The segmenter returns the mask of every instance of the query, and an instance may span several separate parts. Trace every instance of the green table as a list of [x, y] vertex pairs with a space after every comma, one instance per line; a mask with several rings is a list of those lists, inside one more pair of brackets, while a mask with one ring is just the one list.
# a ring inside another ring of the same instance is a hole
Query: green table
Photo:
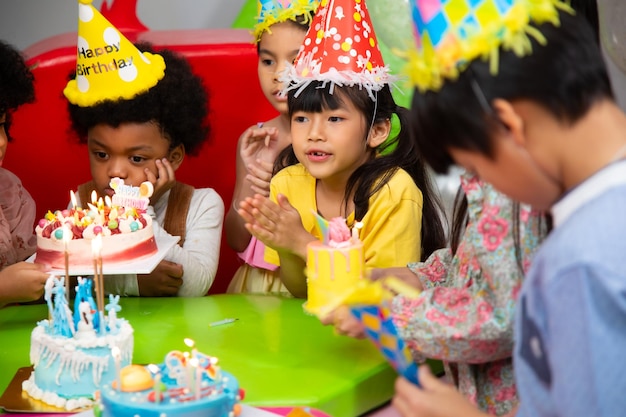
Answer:
[[[134, 363], [160, 363], [169, 350], [189, 350], [182, 339], [192, 338], [200, 351], [219, 358], [222, 368], [236, 375], [246, 394], [244, 403], [254, 406], [308, 406], [319, 409], [335, 417], [356, 417], [390, 400], [393, 394], [393, 385], [396, 374], [370, 342], [336, 335], [331, 327], [321, 325], [318, 319], [305, 314], [302, 309], [302, 300], [260, 295], [214, 295], [200, 298], [127, 298], [120, 301], [123, 310], [118, 315], [129, 320], [135, 329]], [[47, 305], [10, 306], [0, 310], [0, 394], [4, 391], [18, 368], [29, 365], [30, 334], [36, 322], [47, 317]], [[210, 323], [220, 321], [226, 318], [238, 318], [234, 323], [210, 327]]]

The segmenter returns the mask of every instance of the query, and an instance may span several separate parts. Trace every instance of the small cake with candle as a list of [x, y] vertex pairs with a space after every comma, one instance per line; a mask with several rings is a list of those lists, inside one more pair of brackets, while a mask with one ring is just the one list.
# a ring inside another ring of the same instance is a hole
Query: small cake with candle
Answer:
[[73, 313], [69, 306], [64, 279], [51, 276], [46, 283], [44, 297], [49, 309], [48, 318], [38, 322], [31, 335], [30, 358], [33, 368], [31, 375], [22, 385], [23, 391], [33, 399], [42, 401], [52, 407], [49, 411], [73, 410], [91, 406], [96, 391], [104, 384], [112, 381], [116, 376], [116, 369], [131, 364], [134, 342], [133, 329], [128, 321], [118, 316], [120, 309], [118, 296], [109, 296], [109, 303], [104, 305], [104, 297], [96, 297], [97, 301], [92, 297], [93, 280], [89, 278], [78, 278]]
[[348, 228], [345, 219], [338, 217], [328, 222], [316, 214], [318, 225], [323, 237], [321, 241], [315, 241], [307, 244], [307, 256], [306, 269], [308, 296], [304, 307], [306, 311], [322, 317], [333, 309], [338, 306], [338, 302], [363, 278], [365, 271], [363, 249], [363, 245], [358, 236], [361, 224], [356, 222], [352, 230]]
[[151, 182], [143, 182], [139, 188], [127, 185], [119, 178], [113, 178], [109, 184], [115, 192], [112, 198], [96, 199], [94, 191], [92, 201], [84, 208], [78, 207], [73, 192], [71, 196], [73, 208], [54, 212], [49, 211], [36, 227], [37, 247], [35, 262], [49, 265], [54, 269], [62, 269], [66, 267], [67, 258], [69, 258], [72, 268], [87, 269], [92, 267], [94, 256], [94, 248], [91, 240], [101, 235], [101, 242], [98, 250], [101, 261], [107, 265], [123, 263], [148, 257], [157, 253], [157, 247], [153, 232], [152, 219], [146, 212], [153, 189]]
[[243, 391], [239, 387], [237, 379], [231, 374], [220, 369], [217, 358], [208, 356], [196, 350], [192, 341], [186, 339], [187, 344], [192, 348], [191, 352], [171, 351], [166, 354], [163, 363], [144, 366], [132, 365], [121, 369], [119, 376], [110, 383], [104, 384], [99, 394], [100, 400], [94, 411], [104, 417], [164, 416], [171, 417], [234, 417], [240, 414], [239, 402], [243, 396]]

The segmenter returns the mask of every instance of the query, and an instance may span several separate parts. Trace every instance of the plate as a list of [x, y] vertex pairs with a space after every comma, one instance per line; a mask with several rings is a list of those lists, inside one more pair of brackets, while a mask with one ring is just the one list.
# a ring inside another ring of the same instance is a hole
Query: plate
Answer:
[[[146, 274], [152, 272], [157, 265], [165, 256], [168, 251], [180, 240], [179, 236], [162, 235], [155, 238], [158, 250], [155, 254], [149, 257], [134, 261], [130, 261], [117, 264], [111, 264], [103, 263], [103, 275], [128, 274]], [[93, 267], [81, 268], [73, 267], [70, 263], [69, 268], [69, 274], [73, 276], [82, 275], [93, 275]], [[49, 272], [59, 275], [65, 275], [65, 270], [53, 269]], [[33, 263], [36, 255], [36, 253], [25, 261]]]
[[52, 406], [34, 398], [22, 391], [22, 382], [28, 379], [33, 371], [33, 366], [19, 368], [0, 399], [0, 408], [9, 413], [49, 413], [60, 414], [77, 413], [87, 410], [84, 408], [70, 411]]

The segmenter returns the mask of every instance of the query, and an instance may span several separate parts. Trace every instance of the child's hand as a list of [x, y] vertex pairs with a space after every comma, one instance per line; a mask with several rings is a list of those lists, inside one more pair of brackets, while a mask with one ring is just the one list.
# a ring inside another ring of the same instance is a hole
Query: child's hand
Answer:
[[419, 368], [419, 378], [421, 389], [401, 376], [395, 382], [395, 394], [391, 403], [402, 417], [456, 417], [460, 416], [467, 417], [484, 417], [489, 415], [480, 411], [452, 386], [443, 382], [433, 375], [428, 366], [424, 365]]
[[304, 229], [298, 212], [283, 194], [277, 196], [278, 204], [261, 195], [257, 194], [252, 198], [247, 198], [241, 202], [238, 212], [246, 222], [245, 228], [254, 236], [266, 245], [278, 251], [284, 251], [296, 254], [304, 259], [306, 255], [306, 244], [315, 238]]
[[345, 306], [340, 306], [325, 316], [319, 319], [323, 325], [334, 325], [335, 329], [337, 333], [359, 339], [365, 338], [365, 328], [362, 323], [351, 314], [349, 307]]
[[408, 267], [393, 267], [389, 268], [375, 268], [371, 270], [369, 279], [376, 280], [391, 276], [396, 277], [407, 284], [421, 291], [423, 290], [422, 284], [417, 275], [411, 271]]
[[18, 263], [8, 266], [0, 271], [0, 306], [8, 303], [33, 301], [38, 299], [43, 295], [45, 283], [49, 276], [46, 271], [46, 267], [40, 264], [24, 262], [18, 262]]
[[252, 191], [266, 197], [269, 196], [269, 186], [273, 171], [273, 165], [275, 160], [280, 152], [278, 145], [278, 130], [274, 127], [252, 127], [247, 130], [242, 137], [240, 153], [243, 163], [247, 171], [246, 179], [250, 184]]
[[141, 274], [137, 275], [139, 291], [140, 296], [156, 297], [167, 296], [176, 296], [183, 281], [182, 277], [184, 272], [182, 265], [170, 261], [162, 260], [150, 274]]
[[240, 155], [246, 167], [257, 164], [259, 161], [270, 162], [272, 165], [281, 150], [278, 146], [278, 129], [275, 127], [261, 127], [255, 126], [248, 129], [243, 135], [241, 141]]
[[166, 157], [155, 161], [157, 169], [157, 177], [147, 167], [145, 170], [147, 181], [150, 181], [154, 185], [154, 190], [149, 203], [152, 205], [158, 201], [162, 195], [174, 186], [176, 180], [175, 175], [175, 170], [167, 159]]

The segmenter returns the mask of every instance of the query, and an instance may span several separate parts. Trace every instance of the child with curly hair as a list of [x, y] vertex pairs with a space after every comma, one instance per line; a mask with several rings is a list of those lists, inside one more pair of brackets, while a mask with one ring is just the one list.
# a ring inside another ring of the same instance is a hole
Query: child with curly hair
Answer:
[[[208, 126], [206, 122], [208, 97], [201, 78], [193, 73], [189, 62], [183, 57], [165, 48], [157, 53], [147, 44], [134, 45], [120, 35], [114, 44], [104, 46], [100, 49], [112, 51], [116, 65], [109, 64], [108, 71], [101, 67], [103, 58], [96, 56], [91, 57], [85, 45], [79, 44], [76, 78], [69, 81], [64, 93], [67, 99], [72, 128], [81, 142], [86, 144], [89, 152], [92, 182], [79, 186], [77, 193], [81, 202], [89, 201], [89, 195], [94, 188], [99, 196], [112, 195], [109, 183], [112, 178], [119, 177], [128, 185], [137, 186], [148, 180], [155, 186], [148, 210], [155, 221], [155, 237], [162, 235], [181, 236], [179, 244], [170, 249], [152, 273], [108, 276], [105, 280], [105, 292], [124, 295], [157, 296], [201, 296], [206, 295], [215, 277], [219, 256], [224, 207], [221, 197], [211, 188], [197, 189], [177, 181], [175, 174], [186, 156], [196, 154], [208, 137]], [[97, 31], [95, 18], [79, 27], [79, 34], [98, 47], [99, 36], [91, 36], [90, 30]], [[92, 8], [92, 14], [100, 15], [93, 6], [82, 4], [78, 6]]]

